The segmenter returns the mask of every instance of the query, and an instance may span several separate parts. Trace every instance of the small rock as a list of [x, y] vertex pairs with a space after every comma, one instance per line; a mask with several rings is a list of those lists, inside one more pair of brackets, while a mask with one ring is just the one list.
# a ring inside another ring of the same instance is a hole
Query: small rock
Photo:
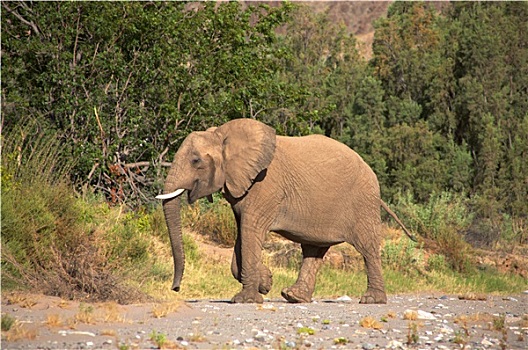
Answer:
[[513, 297], [506, 297], [502, 299], [504, 300], [516, 302], [518, 302], [518, 299], [517, 299]]
[[242, 343], [237, 339], [236, 339], [232, 341], [232, 344], [236, 346], [240, 345]]
[[275, 308], [273, 304], [262, 304], [262, 309], [264, 310], [268, 310], [275, 311], [276, 308]]
[[85, 335], [93, 337], [97, 336], [94, 333], [85, 331], [81, 331], [65, 330], [59, 330], [58, 333], [59, 334], [63, 336], [70, 335]]
[[365, 350], [372, 350], [376, 348], [376, 345], [369, 343], [366, 343], [362, 344], [362, 349]]
[[86, 342], [86, 346], [90, 347], [94, 345], [94, 343], [90, 341], [88, 342]]
[[104, 340], [103, 345], [112, 345], [113, 343], [114, 342], [110, 339], [109, 339], [105, 341]]
[[286, 347], [290, 348], [294, 348], [296, 347], [296, 343], [293, 341], [286, 341], [285, 344]]
[[494, 344], [485, 338], [481, 341], [481, 345], [486, 346], [493, 346]]
[[392, 340], [387, 344], [387, 348], [392, 349], [405, 349], [405, 348], [402, 342], [396, 340]]
[[350, 296], [345, 295], [342, 296], [337, 298], [336, 300], [342, 302], [349, 302], [353, 300], [349, 297]]
[[443, 326], [439, 329], [441, 333], [446, 334], [450, 334], [454, 333], [454, 332], [453, 328], [450, 327], [445, 325], [441, 325]]
[[181, 345], [185, 347], [189, 345], [190, 344], [186, 341], [184, 340], [180, 342], [180, 346]]
[[244, 342], [249, 344], [250, 343], [251, 343], [255, 340], [252, 338], [247, 338]]
[[418, 319], [425, 320], [436, 320], [436, 318], [432, 313], [421, 310], [418, 310], [417, 313], [418, 315]]
[[254, 336], [253, 338], [257, 341], [263, 342], [264, 341], [265, 341], [267, 335], [265, 333], [258, 331], [257, 332]]

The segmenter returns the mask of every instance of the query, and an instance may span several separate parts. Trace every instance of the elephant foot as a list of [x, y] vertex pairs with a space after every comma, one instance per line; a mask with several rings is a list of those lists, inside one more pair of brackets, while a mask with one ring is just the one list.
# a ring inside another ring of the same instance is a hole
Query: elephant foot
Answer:
[[289, 287], [291, 288], [285, 288], [281, 291], [281, 295], [290, 303], [309, 303], [312, 301], [311, 298], [311, 293], [309, 293], [305, 291], [303, 291], [298, 288], [294, 287]]
[[264, 295], [268, 294], [271, 289], [272, 285], [271, 283], [267, 284], [265, 284], [261, 283], [259, 286], [259, 293]]
[[270, 270], [266, 268], [267, 272], [268, 273], [262, 274], [261, 272], [261, 280], [259, 286], [259, 293], [264, 295], [268, 294], [272, 287], [272, 275]]
[[386, 294], [384, 291], [375, 289], [371, 289], [369, 288], [365, 294], [361, 297], [360, 302], [362, 304], [385, 304], [387, 303], [387, 299]]
[[238, 293], [231, 299], [231, 303], [255, 303], [262, 304], [263, 302], [263, 298], [261, 294], [256, 290], [242, 289], [243, 290]]

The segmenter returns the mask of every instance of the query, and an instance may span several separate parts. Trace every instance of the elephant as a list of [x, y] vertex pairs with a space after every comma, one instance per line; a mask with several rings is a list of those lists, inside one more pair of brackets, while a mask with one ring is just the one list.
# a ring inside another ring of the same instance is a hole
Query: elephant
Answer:
[[273, 128], [257, 120], [241, 118], [232, 120], [220, 126], [190, 133], [183, 142], [176, 153], [164, 185], [163, 194], [156, 197], [163, 200], [163, 209], [169, 233], [174, 263], [174, 278], [172, 289], [179, 292], [184, 266], [184, 256], [180, 218], [180, 195], [186, 190], [189, 204], [205, 196], [212, 202], [212, 194], [220, 190], [233, 209], [238, 229], [231, 266], [232, 275], [242, 284], [242, 289], [230, 301], [234, 303], [263, 303], [263, 296], [270, 291], [272, 284], [272, 273], [262, 262], [261, 251], [266, 234], [271, 231], [300, 244], [302, 251], [302, 262], [297, 280], [293, 285], [282, 290], [281, 295], [290, 303], [311, 302], [316, 282], [316, 275], [330, 246], [346, 242], [352, 245], [363, 257], [368, 278], [367, 289], [359, 303], [387, 303], [381, 264], [380, 248], [382, 239], [380, 207], [384, 208], [413, 240], [414, 238], [381, 198], [377, 176], [357, 153], [342, 143], [322, 135], [314, 135], [297, 137], [277, 136]]

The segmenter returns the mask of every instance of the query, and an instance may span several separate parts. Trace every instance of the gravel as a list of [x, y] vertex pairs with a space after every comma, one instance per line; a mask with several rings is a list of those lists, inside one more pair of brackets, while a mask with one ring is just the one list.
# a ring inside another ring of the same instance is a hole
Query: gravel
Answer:
[[[33, 330], [34, 339], [25, 338], [15, 341], [2, 340], [2, 349], [114, 349], [118, 348], [135, 349], [177, 348], [196, 349], [439, 349], [528, 349], [528, 293], [511, 296], [486, 296], [486, 300], [465, 300], [451, 295], [393, 295], [388, 297], [388, 303], [384, 305], [358, 305], [358, 299], [344, 296], [333, 300], [317, 300], [309, 304], [289, 304], [281, 300], [266, 300], [264, 304], [230, 304], [225, 300], [188, 300], [174, 312], [160, 318], [152, 317], [153, 304], [119, 306], [120, 321], [116, 322], [94, 319], [93, 324], [78, 323], [73, 326], [65, 320], [73, 318], [79, 311], [79, 304], [71, 302], [66, 307], [64, 301], [49, 297], [41, 297], [36, 305], [24, 308], [17, 304], [9, 305], [2, 299], [2, 315], [8, 314], [27, 330]], [[58, 315], [64, 320], [62, 325], [49, 326], [49, 315]]]

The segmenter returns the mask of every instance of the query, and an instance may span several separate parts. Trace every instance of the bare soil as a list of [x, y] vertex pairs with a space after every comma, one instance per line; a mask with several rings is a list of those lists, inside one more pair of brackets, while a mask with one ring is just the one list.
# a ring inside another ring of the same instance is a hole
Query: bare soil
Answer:
[[264, 304], [231, 304], [224, 300], [190, 300], [164, 304], [147, 303], [123, 306], [111, 303], [99, 304], [84, 304], [41, 295], [5, 295], [2, 299], [2, 317], [9, 316], [17, 320], [9, 332], [2, 332], [2, 349], [143, 349], [168, 348], [203, 349], [403, 349], [409, 348], [432, 349], [528, 349], [528, 290], [525, 294], [509, 296], [466, 295], [462, 299], [458, 296], [435, 294], [405, 295], [391, 295], [386, 305], [361, 305], [357, 299], [318, 300], [309, 304], [289, 304], [282, 300], [266, 300]]

